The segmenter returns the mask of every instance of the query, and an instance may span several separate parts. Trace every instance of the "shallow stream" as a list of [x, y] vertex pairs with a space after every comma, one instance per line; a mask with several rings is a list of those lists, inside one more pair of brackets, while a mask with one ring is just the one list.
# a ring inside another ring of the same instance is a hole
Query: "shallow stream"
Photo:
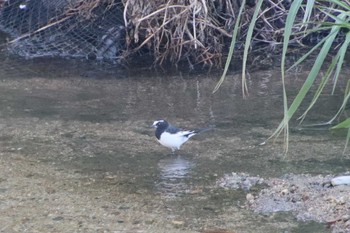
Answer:
[[[330, 232], [324, 224], [298, 221], [289, 213], [279, 213], [264, 215], [255, 213], [245, 205], [247, 191], [222, 189], [217, 186], [217, 180], [226, 174], [243, 172], [264, 178], [279, 177], [285, 174], [338, 174], [348, 171], [350, 161], [347, 154], [342, 154], [345, 142], [344, 138], [321, 128], [306, 129], [299, 126], [296, 121], [292, 121], [288, 156], [283, 156], [283, 138], [261, 145], [274, 131], [282, 118], [282, 88], [278, 68], [251, 73], [248, 80], [249, 96], [242, 98], [240, 74], [230, 74], [217, 93], [211, 94], [221, 73], [203, 74], [158, 73], [137, 68], [130, 70], [99, 64], [87, 64], [83, 62], [47, 59], [23, 60], [0, 54], [0, 157], [31, 164], [50, 167], [63, 176], [56, 181], [71, 192], [94, 201], [84, 202], [88, 207], [74, 204], [78, 199], [65, 204], [76, 210], [70, 212], [63, 209], [53, 217], [48, 215], [54, 223], [44, 225], [42, 220], [27, 215], [27, 220], [4, 218], [0, 222], [6, 232], [14, 232], [26, 229], [32, 232], [66, 231], [77, 232], [181, 232]], [[178, 127], [191, 129], [215, 125], [213, 130], [191, 138], [176, 155], [171, 155], [170, 150], [159, 145], [154, 136], [154, 129], [149, 128], [153, 121], [162, 117]], [[305, 120], [304, 125], [325, 122], [335, 114], [342, 100], [342, 91], [338, 88], [335, 95], [323, 95], [320, 102]], [[289, 96], [294, 96], [307, 74], [306, 70], [288, 73], [287, 87]], [[9, 207], [5, 200], [10, 200], [6, 193], [11, 191], [10, 177], [0, 181], [0, 193], [1, 197], [0, 212], [2, 216], [9, 216]], [[46, 175], [34, 170], [25, 182], [34, 182], [39, 173], [42, 180]], [[86, 219], [79, 219], [88, 208], [92, 212]], [[45, 208], [49, 213], [52, 203], [44, 201], [37, 205], [50, 205]], [[64, 179], [71, 180], [63, 184]], [[104, 204], [98, 202], [102, 199]]]

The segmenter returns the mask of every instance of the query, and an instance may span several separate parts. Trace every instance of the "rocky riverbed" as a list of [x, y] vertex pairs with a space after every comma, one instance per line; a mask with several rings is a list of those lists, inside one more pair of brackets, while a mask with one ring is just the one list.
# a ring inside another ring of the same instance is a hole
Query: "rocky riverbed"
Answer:
[[[349, 212], [350, 206], [350, 185], [345, 185], [333, 186], [330, 181], [335, 177], [330, 175], [326, 176], [319, 175], [315, 176], [304, 174], [297, 175], [293, 174], [286, 174], [279, 178], [275, 178], [263, 179], [259, 177], [252, 177], [247, 174], [243, 174], [231, 173], [218, 180], [217, 186], [227, 189], [233, 189], [242, 188], [247, 190], [246, 201], [246, 206], [257, 213], [264, 214], [271, 214], [279, 212], [291, 212], [298, 220], [305, 221], [316, 221], [322, 223], [334, 232], [350, 232], [350, 216]], [[254, 192], [249, 192], [255, 185], [266, 186]]]

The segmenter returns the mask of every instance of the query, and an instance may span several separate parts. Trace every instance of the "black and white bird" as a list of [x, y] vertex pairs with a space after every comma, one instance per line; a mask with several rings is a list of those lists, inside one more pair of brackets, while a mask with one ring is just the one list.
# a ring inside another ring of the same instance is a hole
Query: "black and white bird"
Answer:
[[151, 126], [156, 128], [155, 135], [157, 139], [160, 144], [171, 149], [174, 154], [175, 150], [179, 150], [182, 144], [186, 142], [188, 139], [197, 134], [212, 129], [210, 128], [205, 128], [193, 130], [183, 130], [174, 126], [170, 124], [165, 120], [161, 119], [162, 120], [156, 120]]

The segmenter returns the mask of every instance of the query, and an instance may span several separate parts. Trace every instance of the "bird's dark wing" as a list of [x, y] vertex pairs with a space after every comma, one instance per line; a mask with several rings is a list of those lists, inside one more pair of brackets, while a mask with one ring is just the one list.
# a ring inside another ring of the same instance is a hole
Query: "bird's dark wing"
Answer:
[[172, 134], [178, 133], [178, 132], [182, 130], [182, 129], [176, 127], [171, 125], [170, 124], [166, 130], [168, 132]]

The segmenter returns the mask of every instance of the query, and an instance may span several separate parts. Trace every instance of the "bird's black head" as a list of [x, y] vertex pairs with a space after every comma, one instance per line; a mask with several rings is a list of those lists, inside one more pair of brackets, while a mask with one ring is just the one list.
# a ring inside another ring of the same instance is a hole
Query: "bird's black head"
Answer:
[[165, 120], [162, 119], [160, 120], [153, 121], [155, 122], [152, 124], [152, 127], [154, 127], [161, 130], [164, 129], [166, 129], [169, 125], [169, 123]]
[[169, 123], [167, 121], [163, 120], [155, 120], [153, 124], [153, 125], [151, 126], [156, 128], [155, 135], [159, 141], [160, 138], [162, 133], [169, 127]]

